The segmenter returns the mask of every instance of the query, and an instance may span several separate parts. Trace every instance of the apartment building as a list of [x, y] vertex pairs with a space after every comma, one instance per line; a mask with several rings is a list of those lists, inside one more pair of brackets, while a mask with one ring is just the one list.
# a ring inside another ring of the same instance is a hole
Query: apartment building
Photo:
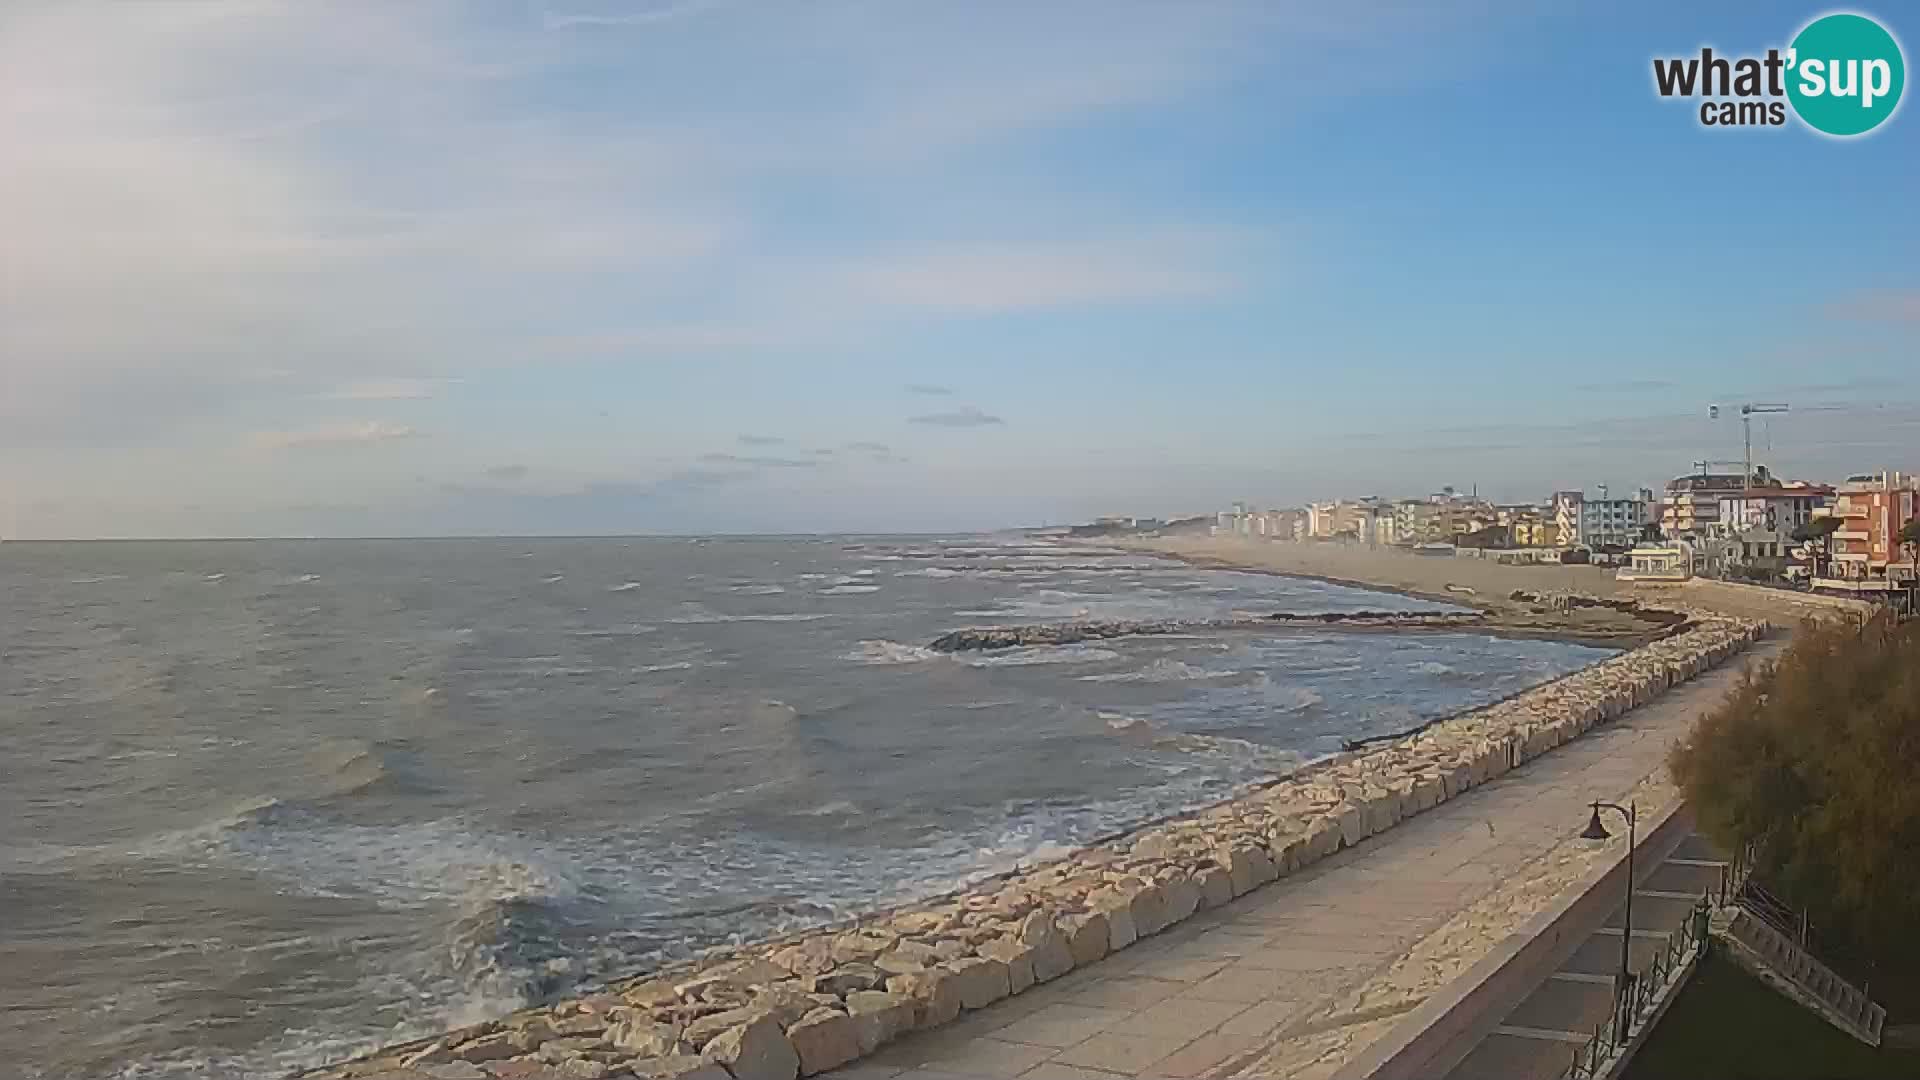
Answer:
[[1910, 588], [1914, 576], [1911, 553], [1903, 549], [1898, 536], [1906, 524], [1920, 514], [1920, 476], [1885, 470], [1848, 477], [1840, 486], [1831, 513], [1843, 523], [1832, 539], [1832, 564], [1827, 578], [1815, 579], [1815, 587], [1847, 591], [1884, 591]]

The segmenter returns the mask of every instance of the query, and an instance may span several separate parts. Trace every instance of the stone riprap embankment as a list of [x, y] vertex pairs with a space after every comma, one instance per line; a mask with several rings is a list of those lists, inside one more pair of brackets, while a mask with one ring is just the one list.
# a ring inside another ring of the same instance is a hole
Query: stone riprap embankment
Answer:
[[776, 941], [715, 954], [680, 970], [656, 975], [307, 1074], [314, 1077], [407, 1080], [492, 1077], [795, 1080], [853, 1061], [908, 1032], [932, 1027], [1052, 979], [1297, 870], [1489, 780], [1663, 693], [1667, 688], [1728, 659], [1765, 632], [1766, 624], [1693, 612], [1684, 631], [1394, 742], [1283, 777], [1234, 800], [1141, 828], [1070, 857], [990, 880], [958, 894]]

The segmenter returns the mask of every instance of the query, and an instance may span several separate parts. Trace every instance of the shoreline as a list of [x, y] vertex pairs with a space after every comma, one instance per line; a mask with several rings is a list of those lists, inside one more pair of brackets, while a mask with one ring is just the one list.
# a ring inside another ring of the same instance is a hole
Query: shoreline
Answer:
[[[568, 1065], [579, 1075], [793, 1080], [854, 1060], [909, 1031], [929, 1028], [1105, 956], [1203, 909], [1216, 907], [1484, 782], [1726, 659], [1763, 633], [1765, 625], [1694, 611], [1638, 605], [1678, 616], [1657, 634], [1583, 668], [1483, 705], [1429, 721], [1412, 731], [1349, 743], [1345, 749], [1252, 783], [1232, 796], [1133, 824], [1058, 858], [1022, 864], [944, 893], [767, 940], [728, 947], [457, 1031], [388, 1045], [340, 1064], [298, 1071], [297, 1076], [342, 1078], [443, 1065], [514, 1059]], [[1157, 547], [1123, 545], [1200, 566], [1307, 578], [1491, 612], [1500, 606], [1483, 598], [1167, 551]], [[1537, 636], [1579, 642], [1577, 636], [1540, 627]]]
[[[1315, 626], [1306, 623], [1293, 629], [1325, 629], [1356, 633], [1418, 633], [1429, 632], [1480, 633], [1513, 640], [1550, 640], [1579, 645], [1629, 650], [1683, 631], [1687, 621], [1655, 618], [1652, 613], [1673, 610], [1645, 603], [1639, 597], [1600, 597], [1567, 611], [1557, 613], [1511, 598], [1514, 591], [1545, 599], [1556, 591], [1514, 587], [1505, 594], [1452, 592], [1366, 578], [1346, 577], [1293, 567], [1276, 566], [1216, 552], [1198, 552], [1144, 541], [1117, 545], [1115, 550], [1148, 553], [1200, 569], [1239, 572], [1298, 579], [1446, 604], [1480, 613], [1483, 622], [1455, 627], [1337, 625]], [[1588, 619], [1613, 625], [1581, 626], [1572, 613], [1592, 614], [1599, 610], [1613, 610], [1628, 619]], [[1283, 622], [1265, 626], [1250, 623], [1247, 629], [1278, 630], [1290, 628]]]

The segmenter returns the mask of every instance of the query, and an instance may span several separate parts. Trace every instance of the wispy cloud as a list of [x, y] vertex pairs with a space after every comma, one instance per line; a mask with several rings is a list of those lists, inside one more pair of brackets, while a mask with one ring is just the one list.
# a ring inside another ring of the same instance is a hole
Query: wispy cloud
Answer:
[[815, 468], [822, 464], [818, 460], [759, 455], [737, 455], [729, 453], [713, 452], [699, 455], [698, 461], [706, 464], [731, 465], [759, 468]]
[[441, 386], [450, 380], [413, 378], [391, 378], [357, 381], [343, 386], [322, 396], [331, 400], [370, 401], [426, 400], [435, 397]]
[[754, 434], [743, 434], [738, 436], [738, 440], [742, 445], [753, 446], [774, 446], [783, 445], [786, 441], [783, 437]]
[[509, 464], [490, 467], [485, 470], [487, 476], [495, 480], [512, 481], [517, 481], [526, 477], [529, 472], [528, 466], [521, 464]]
[[907, 384], [905, 389], [910, 393], [929, 396], [949, 396], [954, 393], [953, 389], [947, 386], [922, 383]]
[[605, 10], [593, 10], [581, 0], [563, 0], [547, 7], [541, 14], [542, 25], [551, 30], [584, 27], [638, 26], [665, 23], [710, 11], [720, 6], [719, 0], [681, 0], [674, 2], [646, 4], [638, 1], [618, 5]]
[[1002, 425], [1006, 422], [1002, 418], [987, 413], [974, 406], [965, 406], [952, 411], [910, 417], [908, 422], [921, 425], [961, 428]]
[[423, 433], [411, 426], [371, 421], [366, 422], [314, 427], [303, 429], [260, 432], [255, 435], [256, 444], [269, 449], [284, 449], [310, 447], [340, 446], [381, 443], [422, 437]]
[[887, 453], [890, 449], [887, 444], [874, 441], [858, 441], [845, 444], [844, 449], [855, 452], [874, 453]]
[[743, 325], [713, 324], [666, 324], [657, 326], [543, 338], [529, 343], [529, 351], [545, 354], [613, 355], [630, 354], [644, 355], [750, 349], [780, 344], [784, 336], [767, 329]]
[[1835, 302], [1827, 307], [1827, 314], [1832, 318], [1869, 321], [1920, 322], [1920, 288], [1912, 289], [1884, 289], [1867, 291]]

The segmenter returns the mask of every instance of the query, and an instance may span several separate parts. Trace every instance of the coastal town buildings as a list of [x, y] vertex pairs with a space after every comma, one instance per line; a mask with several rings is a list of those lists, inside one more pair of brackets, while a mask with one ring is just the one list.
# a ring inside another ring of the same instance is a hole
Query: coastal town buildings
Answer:
[[1584, 492], [1580, 490], [1564, 490], [1553, 493], [1550, 504], [1558, 538], [1569, 547], [1579, 544], [1581, 509], [1584, 504]]
[[1906, 524], [1920, 515], [1920, 477], [1889, 470], [1849, 476], [1838, 488], [1838, 495], [1831, 512], [1843, 523], [1833, 535], [1830, 575], [1813, 580], [1816, 588], [1853, 592], [1881, 592], [1910, 589], [1915, 583], [1912, 553], [1903, 549], [1899, 536]]
[[1541, 514], [1516, 518], [1511, 524], [1513, 544], [1518, 547], [1535, 548], [1552, 548], [1562, 546], [1558, 523]]
[[[1920, 516], [1920, 475], [1889, 470], [1855, 474], [1839, 485], [1776, 478], [1765, 466], [1756, 466], [1751, 476], [1703, 471], [1674, 478], [1660, 494], [1643, 486], [1622, 497], [1569, 488], [1554, 491], [1543, 503], [1497, 503], [1449, 487], [1421, 498], [1389, 500], [1374, 496], [1318, 501], [1296, 509], [1254, 510], [1242, 502], [1217, 515], [1212, 531], [1280, 542], [1329, 542], [1415, 549], [1424, 554], [1468, 553], [1487, 558], [1493, 548], [1501, 561], [1560, 561], [1570, 549], [1586, 549], [1595, 561], [1620, 566], [1623, 579], [1674, 580], [1684, 576], [1749, 578], [1765, 582], [1813, 579], [1814, 587], [1899, 599], [1915, 585], [1915, 549], [1900, 540], [1901, 529]], [[1809, 524], [1827, 516], [1841, 523], [1820, 554], [1832, 553], [1825, 572], [1812, 558], [1814, 547], [1796, 539]]]
[[1749, 487], [1771, 487], [1775, 482], [1765, 466], [1757, 466], [1751, 479], [1736, 473], [1717, 473], [1703, 472], [1677, 477], [1667, 483], [1660, 507], [1659, 523], [1663, 532], [1669, 537], [1705, 532], [1720, 520], [1720, 501], [1723, 496], [1737, 496]]
[[1626, 497], [1609, 497], [1607, 487], [1602, 486], [1599, 498], [1589, 498], [1583, 490], [1564, 490], [1555, 492], [1551, 500], [1551, 511], [1559, 543], [1593, 549], [1626, 550], [1640, 540], [1645, 526], [1656, 520], [1658, 504], [1651, 489], [1643, 488]]
[[1579, 527], [1579, 543], [1590, 548], [1630, 548], [1641, 539], [1643, 527], [1654, 519], [1655, 498], [1651, 489], [1643, 488], [1628, 497], [1605, 497], [1584, 500], [1580, 508]]
[[1441, 538], [1439, 530], [1440, 517], [1438, 508], [1428, 500], [1408, 499], [1395, 502], [1393, 509], [1393, 530], [1397, 543], [1409, 545], [1437, 541]]
[[1720, 522], [1739, 530], [1762, 529], [1779, 531], [1789, 534], [1812, 520], [1816, 511], [1829, 505], [1836, 492], [1831, 486], [1795, 481], [1751, 486], [1742, 490], [1724, 494], [1719, 498], [1718, 517]]

